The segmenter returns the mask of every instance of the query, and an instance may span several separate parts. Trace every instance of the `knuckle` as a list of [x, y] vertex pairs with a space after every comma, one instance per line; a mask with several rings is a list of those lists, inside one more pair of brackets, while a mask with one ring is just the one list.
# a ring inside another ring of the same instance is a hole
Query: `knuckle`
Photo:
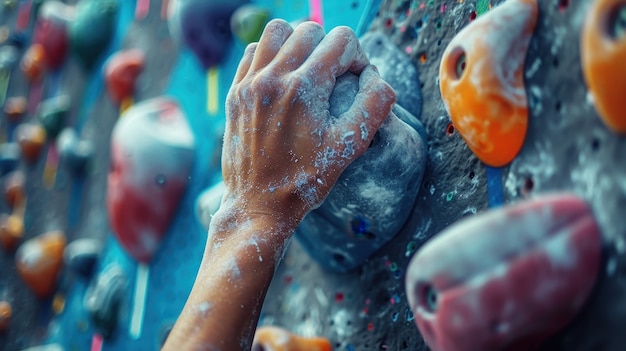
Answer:
[[252, 91], [255, 92], [266, 90], [272, 86], [275, 80], [270, 74], [266, 73], [259, 73], [252, 78], [249, 84]]
[[302, 75], [291, 75], [287, 80], [287, 87], [289, 91], [298, 93], [298, 95], [300, 95], [309, 88], [310, 82], [309, 80]]

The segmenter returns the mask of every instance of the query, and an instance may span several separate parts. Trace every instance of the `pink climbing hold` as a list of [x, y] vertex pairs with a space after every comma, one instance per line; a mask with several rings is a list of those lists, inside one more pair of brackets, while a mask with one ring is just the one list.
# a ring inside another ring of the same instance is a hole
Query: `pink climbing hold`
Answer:
[[600, 232], [593, 215], [586, 203], [573, 195], [550, 195], [495, 210], [460, 221], [439, 234], [416, 253], [409, 265], [406, 278], [407, 296], [420, 332], [433, 351], [533, 350], [548, 337], [563, 329], [581, 309], [591, 292], [599, 272], [602, 241]]
[[176, 213], [190, 177], [195, 153], [194, 137], [183, 113], [177, 104], [168, 98], [158, 97], [135, 105], [124, 113], [114, 128], [111, 145], [111, 166], [108, 176], [107, 205], [111, 226], [116, 237], [128, 253], [139, 261], [146, 263], [151, 260]]

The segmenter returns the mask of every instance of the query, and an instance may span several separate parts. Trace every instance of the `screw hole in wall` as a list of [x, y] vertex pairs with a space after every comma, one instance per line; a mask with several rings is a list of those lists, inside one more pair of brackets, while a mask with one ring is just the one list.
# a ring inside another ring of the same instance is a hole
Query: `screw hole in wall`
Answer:
[[597, 138], [593, 138], [591, 142], [591, 149], [593, 152], [597, 152], [600, 148], [601, 143], [599, 139]]
[[342, 263], [346, 261], [346, 257], [342, 254], [338, 253], [334, 253], [332, 254], [332, 258], [335, 262], [340, 263]]
[[470, 22], [474, 21], [477, 17], [477, 15], [476, 11], [471, 11], [469, 15], [469, 20]]
[[447, 127], [446, 128], [446, 133], [449, 137], [450, 136], [454, 135], [456, 129], [453, 123], [449, 123]]
[[525, 177], [523, 181], [521, 192], [523, 196], [528, 196], [534, 189], [534, 185], [535, 187], [534, 180], [531, 178], [533, 177], [527, 176], [529, 177]]

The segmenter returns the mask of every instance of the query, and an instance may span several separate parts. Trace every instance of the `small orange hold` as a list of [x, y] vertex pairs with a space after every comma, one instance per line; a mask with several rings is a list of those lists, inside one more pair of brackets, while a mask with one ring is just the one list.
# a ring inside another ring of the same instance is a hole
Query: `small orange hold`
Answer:
[[14, 214], [0, 214], [0, 242], [5, 250], [9, 252], [13, 252], [17, 247], [23, 236], [24, 232], [24, 225], [22, 217]]
[[42, 77], [45, 70], [45, 51], [43, 46], [39, 44], [34, 44], [28, 48], [23, 57], [20, 64], [20, 67], [25, 76], [31, 83], [39, 81]]
[[25, 113], [27, 108], [27, 102], [26, 98], [22, 97], [11, 97], [6, 100], [4, 107], [4, 112], [8, 119], [10, 121], [15, 123], [20, 121]]
[[35, 238], [29, 240], [20, 246], [16, 254], [16, 263], [18, 272], [26, 284], [35, 294], [38, 298], [48, 298], [54, 293], [56, 286], [58, 277], [63, 264], [63, 254], [66, 243], [65, 235], [59, 231], [51, 231], [43, 234]]
[[283, 351], [332, 351], [332, 345], [328, 339], [322, 338], [308, 338], [297, 336], [282, 328], [270, 326], [265, 326], [257, 329], [254, 339], [253, 346], [253, 350], [260, 345], [264, 350]]
[[626, 100], [623, 95], [626, 90], [626, 32], [626, 2], [622, 0], [595, 0], [590, 7], [582, 29], [581, 44], [581, 52], [582, 68], [589, 91], [597, 111], [606, 125], [614, 131], [618, 133], [626, 134]]
[[44, 128], [37, 124], [20, 124], [15, 131], [15, 138], [19, 144], [22, 156], [28, 163], [33, 163], [37, 160], [46, 141], [46, 133]]
[[511, 162], [520, 151], [526, 135], [528, 120], [528, 106], [523, 77], [527, 49], [537, 21], [538, 9], [536, 0], [509, 0], [472, 22], [455, 36], [444, 52], [439, 73], [441, 94], [454, 125], [469, 147], [479, 159], [488, 165], [496, 167], [503, 166]]
[[25, 198], [25, 176], [23, 172], [19, 171], [13, 171], [5, 176], [4, 187], [4, 192], [5, 200], [11, 209], [13, 209], [20, 205]]
[[5, 333], [8, 328], [9, 327], [12, 314], [12, 308], [10, 304], [6, 301], [0, 301], [0, 333]]

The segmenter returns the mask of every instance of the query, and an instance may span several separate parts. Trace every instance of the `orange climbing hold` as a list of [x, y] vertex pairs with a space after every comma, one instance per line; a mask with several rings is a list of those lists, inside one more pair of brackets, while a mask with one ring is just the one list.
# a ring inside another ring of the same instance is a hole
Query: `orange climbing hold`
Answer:
[[27, 102], [26, 98], [22, 97], [12, 97], [7, 99], [4, 105], [4, 112], [8, 120], [12, 122], [19, 122], [25, 113], [27, 108]]
[[297, 336], [282, 328], [269, 326], [257, 328], [253, 345], [253, 350], [260, 348], [265, 350], [282, 351], [332, 351], [332, 346], [330, 341], [324, 338], [308, 338]]
[[444, 52], [439, 73], [441, 93], [448, 112], [457, 130], [477, 157], [488, 165], [496, 167], [503, 166], [511, 162], [521, 149], [526, 135], [528, 120], [528, 104], [523, 79], [524, 65], [527, 49], [534, 30], [538, 15], [538, 8], [536, 0], [508, 0], [501, 5], [474, 21], [456, 35]]
[[35, 238], [29, 240], [20, 246], [16, 254], [16, 263], [18, 271], [25, 283], [30, 287], [37, 297], [42, 298], [46, 298], [51, 296], [55, 290], [57, 280], [63, 264], [63, 254], [66, 243], [65, 235], [59, 231], [51, 231], [43, 234]]
[[15, 138], [19, 144], [22, 156], [28, 163], [33, 163], [37, 160], [46, 141], [46, 131], [40, 124], [20, 124], [15, 131]]
[[34, 44], [29, 47], [27, 51], [25, 52], [20, 64], [20, 67], [25, 76], [31, 83], [39, 81], [42, 77], [45, 70], [45, 51], [43, 46], [39, 44]]
[[5, 200], [9, 207], [9, 208], [14, 209], [18, 206], [24, 201], [25, 197], [25, 176], [23, 172], [19, 171], [13, 171], [5, 176], [4, 185], [4, 194]]
[[623, 95], [626, 90], [626, 32], [626, 0], [596, 0], [591, 5], [582, 29], [581, 44], [581, 57], [584, 76], [598, 113], [606, 125], [614, 131], [622, 134], [626, 134], [626, 100]]
[[12, 313], [12, 309], [10, 304], [6, 301], [0, 301], [0, 333], [5, 333], [9, 326]]
[[24, 225], [22, 217], [16, 215], [0, 214], [0, 242], [5, 250], [9, 252], [13, 252], [16, 248], [23, 236], [24, 232]]

